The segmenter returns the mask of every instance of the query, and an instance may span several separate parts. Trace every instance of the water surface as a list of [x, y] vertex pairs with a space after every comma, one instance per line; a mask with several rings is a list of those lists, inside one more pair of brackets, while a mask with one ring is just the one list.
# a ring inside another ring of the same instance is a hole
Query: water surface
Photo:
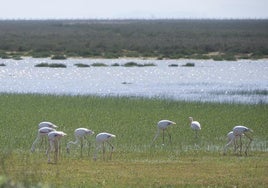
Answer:
[[[22, 60], [0, 59], [0, 64], [4, 64], [7, 66], [0, 66], [0, 92], [17, 93], [63, 94], [72, 95], [89, 95], [136, 96], [151, 97], [170, 98], [178, 100], [199, 101], [233, 102], [242, 103], [268, 103], [268, 60], [250, 60], [228, 61], [198, 60], [162, 60], [120, 59], [86, 59], [72, 58], [65, 60], [59, 60], [28, 58]], [[44, 63], [62, 63], [68, 66], [66, 68], [35, 67], [35, 64]], [[91, 65], [94, 63], [105, 63], [108, 67], [96, 67], [80, 68], [74, 65], [78, 63]], [[131, 61], [141, 64], [147, 64], [152, 63], [156, 66], [136, 67], [127, 67], [121, 66]], [[189, 63], [194, 63], [194, 67], [186, 67], [182, 65]], [[111, 66], [117, 62], [120, 66]]]

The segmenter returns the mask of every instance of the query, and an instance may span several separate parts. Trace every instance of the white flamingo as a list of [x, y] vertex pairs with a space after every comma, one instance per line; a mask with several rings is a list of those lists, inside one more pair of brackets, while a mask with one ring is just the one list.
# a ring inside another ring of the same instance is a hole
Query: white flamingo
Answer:
[[176, 123], [172, 121], [168, 120], [160, 120], [157, 125], [157, 131], [155, 137], [153, 138], [152, 145], [156, 139], [159, 135], [160, 131], [162, 131], [163, 135], [162, 145], [164, 145], [164, 132], [167, 131], [169, 137], [170, 145], [171, 143], [171, 136], [169, 132], [168, 131], [168, 127], [172, 125], [175, 125]]
[[56, 129], [58, 127], [56, 125], [50, 122], [45, 122], [47, 121], [39, 123], [38, 127], [39, 129], [43, 127], [48, 127]]
[[[81, 149], [81, 155], [82, 157], [83, 142], [84, 138], [85, 140], [87, 135], [88, 136], [95, 134], [94, 133], [93, 131], [86, 128], [78, 128], [74, 131], [75, 141], [71, 141], [67, 143], [67, 153], [70, 153], [70, 145], [73, 144], [75, 145], [79, 143], [80, 141]], [[89, 147], [88, 145], [89, 149], [90, 147], [90, 143], [88, 142]]]
[[34, 152], [35, 150], [35, 146], [40, 139], [42, 139], [43, 142], [43, 138], [47, 136], [48, 134], [49, 133], [53, 131], [55, 131], [55, 129], [53, 128], [47, 127], [43, 127], [39, 129], [37, 135], [37, 137], [33, 143], [31, 148], [31, 152]]
[[[239, 145], [240, 151], [240, 155], [242, 151], [242, 140], [241, 140], [243, 135], [245, 135], [249, 140], [249, 142], [247, 146], [246, 145], [245, 153], [247, 156], [247, 152], [250, 145], [253, 139], [249, 133], [250, 133], [254, 132], [250, 129], [244, 126], [238, 125], [240, 126], [235, 126], [233, 129], [233, 135], [234, 135], [232, 139], [227, 143], [224, 149], [224, 154], [226, 154], [226, 151], [229, 145], [233, 143], [234, 143], [235, 151], [236, 153], [236, 149], [237, 149]], [[237, 137], [238, 139], [239, 137], [240, 144], [238, 145]]]
[[191, 117], [189, 117], [190, 122], [190, 126], [193, 131], [195, 131], [195, 138], [197, 138], [198, 134], [198, 133], [201, 129], [201, 126], [199, 122], [197, 121], [193, 121], [193, 118]]
[[105, 158], [105, 145], [104, 145], [105, 143], [109, 144], [111, 148], [110, 159], [112, 158], [112, 153], [114, 149], [114, 146], [108, 141], [112, 138], [115, 138], [116, 136], [112, 134], [104, 132], [100, 133], [96, 136], [96, 148], [94, 156], [94, 160], [97, 160], [97, 154], [98, 150], [102, 147], [103, 151], [103, 161]]
[[50, 153], [54, 148], [54, 162], [57, 163], [59, 154], [60, 141], [61, 137], [66, 136], [67, 134], [61, 131], [53, 131], [49, 133], [48, 134], [48, 138], [50, 146], [47, 150], [48, 162], [48, 163], [52, 162], [50, 160]]

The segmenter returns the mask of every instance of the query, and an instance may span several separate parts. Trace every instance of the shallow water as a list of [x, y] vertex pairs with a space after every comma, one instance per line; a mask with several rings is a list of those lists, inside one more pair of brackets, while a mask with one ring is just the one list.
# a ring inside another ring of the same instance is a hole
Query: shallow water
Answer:
[[[78, 59], [59, 60], [28, 58], [22, 60], [0, 59], [0, 64], [4, 64], [7, 66], [0, 66], [0, 92], [57, 94], [78, 95], [97, 95], [136, 96], [170, 98], [178, 100], [197, 101], [210, 101], [240, 103], [268, 103], [268, 60], [250, 60], [228, 61], [198, 60], [152, 60], [130, 59]], [[115, 63], [122, 65], [130, 61], [142, 64], [154, 63], [157, 66], [137, 67], [109, 66]], [[35, 67], [35, 65], [43, 62], [48, 63], [64, 63], [68, 68], [53, 68]], [[74, 65], [77, 63], [87, 64], [90, 65], [94, 63], [104, 63], [110, 65], [106, 67], [98, 67], [80, 68]], [[190, 62], [196, 65], [193, 67], [186, 67], [182, 66]], [[171, 67], [170, 64], [176, 64], [178, 67]]]

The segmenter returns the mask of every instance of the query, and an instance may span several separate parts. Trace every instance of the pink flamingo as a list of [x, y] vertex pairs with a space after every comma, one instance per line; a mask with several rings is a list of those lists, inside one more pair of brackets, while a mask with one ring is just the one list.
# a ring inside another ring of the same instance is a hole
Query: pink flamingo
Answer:
[[175, 125], [176, 123], [172, 121], [168, 120], [160, 120], [157, 125], [157, 131], [155, 137], [154, 137], [151, 145], [153, 144], [156, 139], [159, 135], [160, 131], [162, 131], [163, 132], [163, 136], [162, 145], [164, 145], [164, 133], [166, 131], [169, 137], [170, 144], [171, 142], [171, 136], [169, 132], [168, 131], [168, 127], [172, 125]]
[[[85, 140], [87, 135], [88, 136], [95, 134], [94, 133], [93, 131], [86, 128], [78, 128], [74, 131], [75, 141], [71, 141], [67, 143], [67, 153], [70, 153], [70, 145], [73, 144], [75, 145], [79, 143], [80, 141], [81, 149], [81, 155], [82, 157], [83, 142], [84, 138]], [[90, 143], [88, 140], [88, 145], [89, 145], [88, 147], [90, 148]]]
[[112, 138], [115, 138], [116, 136], [112, 134], [104, 132], [100, 133], [96, 136], [96, 148], [94, 156], [94, 160], [97, 160], [97, 154], [98, 150], [102, 147], [103, 151], [103, 161], [105, 158], [105, 146], [104, 144], [106, 143], [110, 145], [111, 149], [110, 160], [112, 157], [112, 153], [114, 149], [114, 146], [108, 141]]
[[54, 162], [57, 163], [59, 154], [60, 140], [62, 137], [67, 135], [67, 134], [61, 131], [53, 131], [49, 133], [48, 134], [48, 138], [50, 146], [47, 150], [48, 162], [48, 163], [52, 162], [50, 160], [50, 152], [54, 149], [55, 154], [54, 155]]

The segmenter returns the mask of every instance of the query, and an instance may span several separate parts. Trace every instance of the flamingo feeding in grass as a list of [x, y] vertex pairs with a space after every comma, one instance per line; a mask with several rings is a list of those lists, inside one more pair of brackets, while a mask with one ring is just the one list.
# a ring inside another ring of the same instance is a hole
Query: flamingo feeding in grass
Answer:
[[[245, 135], [249, 140], [248, 144], [247, 145], [245, 151], [246, 156], [247, 154], [247, 152], [250, 145], [253, 139], [251, 135], [249, 134], [253, 132], [252, 130], [244, 126], [238, 125], [240, 126], [235, 126], [233, 129], [233, 136], [231, 140], [227, 143], [224, 149], [224, 154], [226, 154], [226, 151], [229, 145], [232, 145], [230, 144], [234, 143], [234, 147], [235, 153], [238, 147], [240, 148], [239, 150], [241, 156], [242, 148], [242, 136]], [[239, 137], [239, 142], [240, 142], [238, 146], [238, 143], [237, 139], [238, 139]]]
[[60, 143], [60, 139], [64, 136], [68, 135], [67, 134], [61, 131], [53, 131], [49, 133], [48, 134], [48, 138], [50, 146], [49, 147], [47, 150], [48, 162], [48, 163], [52, 162], [50, 160], [50, 153], [54, 148], [54, 162], [57, 163], [59, 154]]
[[[57, 127], [56, 125], [50, 122], [46, 121], [42, 122], [41, 121], [38, 125], [38, 134], [36, 139], [32, 145], [31, 151], [34, 152], [35, 150], [35, 146], [39, 139], [42, 139], [42, 142], [40, 143], [43, 143], [44, 137], [50, 132], [56, 129]], [[52, 129], [44, 129], [40, 132], [39, 132], [41, 128], [47, 128], [45, 127], [50, 128]]]
[[201, 130], [201, 126], [199, 122], [197, 121], [193, 121], [193, 118], [191, 117], [189, 117], [190, 122], [190, 126], [193, 131], [195, 131], [195, 138], [199, 137], [198, 136], [198, 132]]
[[168, 120], [162, 120], [158, 122], [157, 127], [157, 131], [155, 137], [154, 136], [151, 146], [159, 135], [161, 130], [162, 132], [162, 136], [163, 134], [162, 139], [163, 139], [162, 141], [162, 145], [164, 145], [164, 132], [166, 131], [169, 137], [170, 145], [171, 143], [171, 136], [169, 132], [168, 131], [168, 127], [172, 125], [175, 125], [176, 123], [172, 121]]
[[[81, 149], [81, 155], [82, 157], [83, 142], [84, 138], [85, 140], [87, 135], [88, 136], [95, 134], [94, 133], [93, 131], [86, 128], [78, 128], [74, 131], [75, 141], [71, 141], [67, 143], [67, 153], [71, 152], [70, 151], [70, 145], [73, 144], [75, 145], [79, 143], [80, 141]], [[90, 149], [90, 143], [88, 140], [88, 146]]]
[[109, 133], [103, 132], [101, 133], [99, 133], [96, 137], [96, 148], [94, 156], [94, 160], [97, 160], [97, 154], [98, 150], [102, 147], [103, 151], [103, 160], [105, 160], [105, 143], [107, 143], [111, 148], [110, 159], [112, 158], [112, 154], [114, 149], [114, 146], [108, 141], [111, 139], [117, 137], [114, 135]]
[[47, 136], [48, 134], [49, 133], [53, 131], [57, 131], [53, 128], [47, 127], [43, 127], [39, 129], [37, 135], [37, 137], [33, 143], [31, 148], [31, 152], [34, 152], [35, 150], [35, 146], [40, 139], [42, 139], [42, 143], [43, 142], [43, 138]]

